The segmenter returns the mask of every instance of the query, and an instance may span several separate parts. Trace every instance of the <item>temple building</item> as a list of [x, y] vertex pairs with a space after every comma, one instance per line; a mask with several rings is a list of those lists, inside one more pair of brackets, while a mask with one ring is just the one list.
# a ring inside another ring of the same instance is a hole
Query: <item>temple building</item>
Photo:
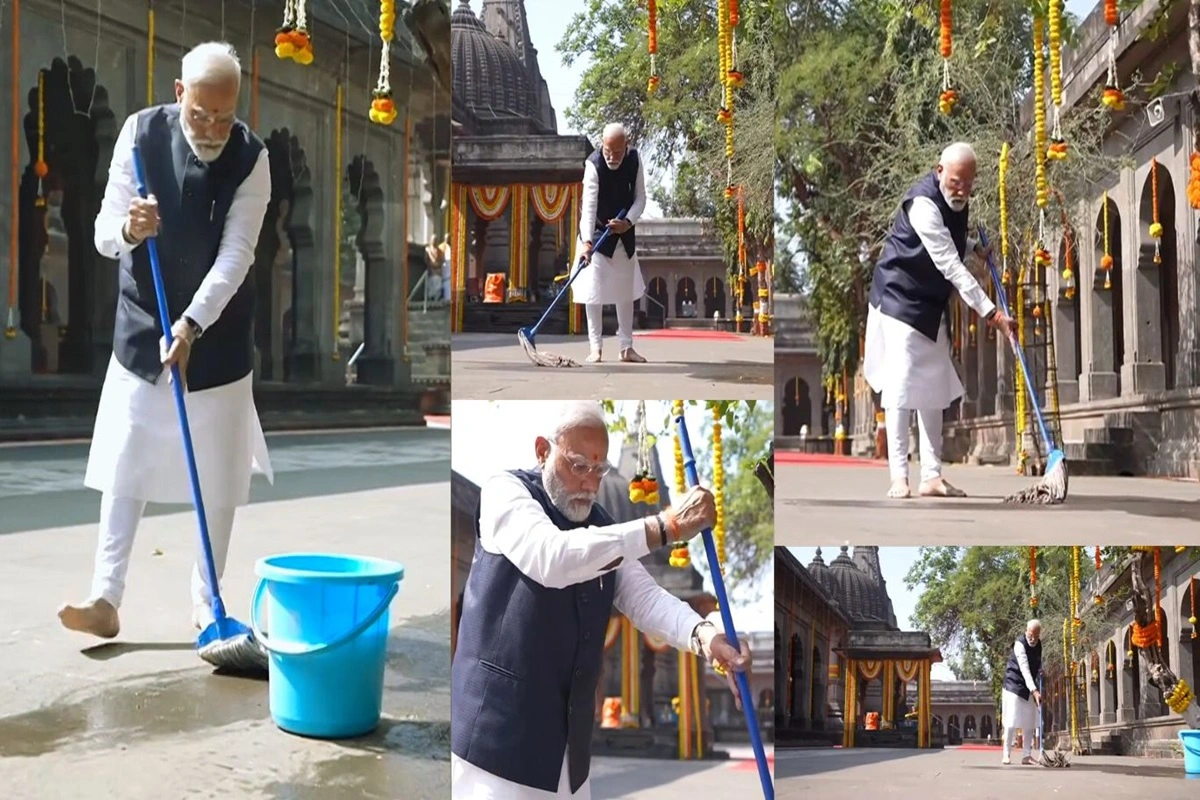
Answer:
[[[324, 410], [376, 408], [380, 421], [411, 417], [419, 406], [448, 404], [449, 305], [439, 289], [443, 269], [440, 245], [447, 233], [450, 156], [450, 84], [429, 54], [448, 50], [445, 0], [419, 0], [413, 10], [418, 36], [397, 16], [389, 68], [398, 117], [389, 127], [367, 121], [379, 69], [378, 2], [304, 0], [316, 57], [307, 67], [275, 56], [274, 36], [283, 18], [283, 2], [212, 2], [108, 0], [89, 13], [67, 13], [50, 0], [29, 0], [3, 8], [2, 32], [22, 41], [0, 64], [4, 85], [19, 85], [20, 116], [0, 131], [0, 145], [20, 156], [10, 165], [14, 192], [0, 193], [0, 226], [10, 242], [0, 273], [6, 291], [5, 335], [0, 341], [0, 388], [26, 417], [91, 415], [109, 359], [117, 297], [118, 262], [101, 257], [93, 245], [94, 220], [105, 189], [115, 138], [127, 116], [149, 105], [172, 102], [182, 54], [201, 41], [227, 39], [238, 51], [244, 70], [238, 115], [268, 144], [273, 191], [249, 279], [256, 285], [256, 400], [268, 428], [273, 413], [320, 405]], [[20, 128], [20, 140], [12, 143], [9, 130]], [[346, 25], [346, 9], [361, 19]]]
[[[1121, 158], [1121, 167], [1094, 184], [1093, 194], [1070, 213], [1069, 235], [1045, 242], [1054, 263], [1040, 272], [1038, 289], [1026, 292], [1027, 344], [1043, 404], [1061, 408], [1061, 441], [1075, 474], [1200, 476], [1200, 316], [1193, 313], [1200, 282], [1197, 255], [1197, 211], [1188, 198], [1189, 169], [1200, 124], [1187, 99], [1196, 81], [1191, 69], [1171, 69], [1176, 64], [1189, 64], [1187, 6], [1147, 0], [1122, 9], [1113, 44], [1119, 83], [1128, 87], [1136, 74], [1165, 77], [1149, 101], [1144, 86], [1128, 99], [1126, 110], [1112, 113], [1105, 139], [1106, 156]], [[964, 309], [952, 330], [953, 347], [965, 378], [965, 397], [948, 412], [943, 460], [998, 464], [1025, 462], [1030, 473], [1040, 467], [1030, 424], [1024, 424], [1019, 438], [1015, 432], [1014, 363], [1010, 352], [982, 324], [973, 332]], [[1084, 107], [1095, 107], [1106, 80], [1110, 35], [1102, 3], [1098, 3], [1075, 33], [1073, 48], [1064, 46], [1062, 61], [1064, 118]], [[860, 374], [847, 380], [852, 396], [849, 432], [853, 454], [870, 453], [875, 445], [875, 398]], [[1022, 107], [1022, 124], [1033, 129], [1032, 97]], [[1162, 238], [1149, 234], [1156, 222]], [[1073, 280], [1062, 277], [1069, 265]], [[777, 385], [799, 376], [795, 371]]]
[[827, 565], [819, 548], [806, 568], [785, 547], [775, 547], [776, 665], [776, 741], [782, 745], [865, 747], [941, 747], [942, 739], [933, 726], [930, 668], [943, 660], [939, 649], [933, 646], [928, 633], [899, 630], [879, 563], [878, 547], [855, 547], [852, 556], [847, 546]]
[[780, 450], [801, 449], [800, 435], [804, 431], [806, 438], [829, 437], [833, 434], [832, 406], [827, 403], [822, 381], [822, 365], [818, 354], [814, 329], [806, 314], [805, 298], [798, 294], [777, 294], [774, 298], [775, 339], [774, 350], [776, 399], [775, 408], [775, 443]]
[[946, 745], [958, 745], [969, 741], [989, 742], [999, 742], [1003, 734], [999, 724], [1000, 712], [989, 682], [970, 680], [932, 681], [931, 686], [931, 699], [932, 723], [935, 738], [943, 735]]
[[[637, 630], [615, 609], [607, 631], [602, 675], [595, 700], [597, 726], [593, 744], [594, 754], [680, 759], [682, 753], [689, 758], [713, 757], [716, 742], [748, 741], [744, 716], [735, 706], [727, 683], [698, 657], [675, 650], [653, 636]], [[452, 474], [452, 654], [456, 646], [464, 590], [475, 549], [479, 486], [455, 470]], [[668, 550], [656, 550], [641, 560], [658, 584], [689, 604], [703, 617], [716, 611], [716, 598], [705, 590], [703, 578], [695, 563], [683, 568], [668, 565]], [[657, 509], [629, 501], [629, 485], [638, 461], [635, 442], [625, 444], [611, 472], [604, 478], [597, 502], [618, 522], [636, 520]], [[749, 635], [753, 654], [751, 689], [758, 703], [760, 732], [767, 741], [774, 725], [764, 717], [772, 707], [771, 666], [774, 657], [764, 636], [738, 631], [740, 637]], [[656, 454], [650, 458], [659, 487], [661, 509], [670, 505], [670, 476], [664, 476]]]
[[[1086, 624], [1079, 634], [1084, 650], [1076, 656], [1081, 662], [1075, 680], [1076, 736], [1094, 752], [1130, 755], [1171, 755], [1178, 747], [1177, 731], [1187, 727], [1182, 717], [1168, 709], [1159, 690], [1149, 683], [1146, 657], [1133, 643], [1133, 610], [1128, 598], [1131, 587], [1130, 567], [1126, 563], [1106, 564], [1082, 590], [1080, 613]], [[1200, 560], [1190, 548], [1177, 553], [1174, 547], [1161, 547], [1161, 647], [1168, 667], [1193, 688], [1200, 685], [1200, 633], [1190, 620], [1197, 616], [1196, 583], [1200, 583]], [[1064, 666], [1064, 653], [1043, 653], [1046, 706], [1046, 747], [1059, 743], [1068, 748], [1071, 737], [1071, 680]], [[1090, 614], [1097, 595], [1103, 600], [1103, 612], [1095, 622]]]

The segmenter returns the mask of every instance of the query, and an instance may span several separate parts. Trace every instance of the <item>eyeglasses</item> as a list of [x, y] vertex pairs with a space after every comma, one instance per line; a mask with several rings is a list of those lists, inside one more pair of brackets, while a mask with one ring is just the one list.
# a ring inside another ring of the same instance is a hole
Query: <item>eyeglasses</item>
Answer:
[[567, 462], [575, 476], [582, 478], [590, 475], [602, 479], [612, 470], [608, 462], [593, 463], [583, 457], [560, 448], [556, 447]]
[[206, 125], [217, 124], [221, 125], [232, 124], [236, 117], [236, 113], [232, 112], [219, 115], [213, 115], [197, 107], [193, 106], [188, 108], [188, 115], [191, 122], [198, 125]]

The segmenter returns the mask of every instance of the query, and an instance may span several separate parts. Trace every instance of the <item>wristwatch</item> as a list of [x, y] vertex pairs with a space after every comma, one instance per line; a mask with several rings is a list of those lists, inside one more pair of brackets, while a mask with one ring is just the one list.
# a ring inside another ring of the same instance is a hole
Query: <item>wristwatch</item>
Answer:
[[188, 316], [185, 315], [181, 316], [181, 320], [186, 323], [191, 333], [191, 342], [193, 342], [199, 338], [203, 333], [201, 326]]
[[701, 629], [706, 627], [715, 630], [715, 625], [706, 620], [697, 624], [692, 633], [690, 640], [690, 648], [693, 653], [698, 656], [703, 656], [703, 648], [699, 633]]

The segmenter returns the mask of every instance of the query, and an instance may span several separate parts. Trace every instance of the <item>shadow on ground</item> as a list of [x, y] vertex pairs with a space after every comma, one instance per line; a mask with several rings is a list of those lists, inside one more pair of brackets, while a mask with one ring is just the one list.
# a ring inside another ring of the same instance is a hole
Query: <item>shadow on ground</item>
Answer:
[[1053, 506], [1008, 504], [1002, 502], [1004, 496], [974, 495], [962, 501], [913, 499], [904, 501], [894, 500], [791, 498], [781, 498], [779, 502], [785, 505], [808, 507], [886, 510], [893, 513], [916, 509], [923, 513], [930, 512], [970, 515], [984, 507], [989, 513], [998, 511], [1021, 512], [1037, 511], [1062, 513], [1071, 511], [1116, 512], [1138, 517], [1200, 520], [1200, 501], [1188, 501], [1140, 496], [1090, 495], [1069, 495], [1065, 503]]
[[775, 766], [775, 781], [790, 778], [806, 777], [824, 773], [846, 770], [854, 767], [913, 758], [926, 757], [943, 752], [937, 750], [867, 748], [855, 750], [816, 750], [807, 757], [799, 759], [792, 758], [776, 759]]
[[[739, 361], [708, 363], [695, 363], [658, 361], [648, 364], [605, 363], [600, 368], [593, 365], [577, 368], [539, 368], [530, 363], [527, 368], [532, 372], [538, 370], [545, 374], [562, 373], [570, 377], [585, 374], [589, 376], [608, 376], [616, 374], [640, 374], [656, 377], [675, 376], [713, 382], [749, 383], [759, 385], [771, 384], [774, 379], [774, 367], [771, 362]], [[493, 372], [510, 374], [523, 365], [506, 362], [489, 363], [476, 362], [462, 371], [472, 373]]]
[[684, 762], [659, 760], [609, 758], [604, 761], [603, 770], [597, 770], [593, 764], [591, 792], [594, 800], [615, 800], [641, 791], [650, 790], [670, 783], [683, 777], [696, 774], [698, 770], [727, 767], [730, 762], [726, 759], [699, 762], [693, 761]]

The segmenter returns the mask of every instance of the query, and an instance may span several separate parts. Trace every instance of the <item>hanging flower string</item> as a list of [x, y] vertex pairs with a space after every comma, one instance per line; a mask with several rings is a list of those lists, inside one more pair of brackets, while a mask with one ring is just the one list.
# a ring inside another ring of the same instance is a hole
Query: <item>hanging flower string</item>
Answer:
[[392, 89], [390, 85], [390, 46], [394, 37], [395, 15], [395, 0], [381, 0], [379, 24], [380, 37], [382, 44], [378, 82], [372, 94], [373, 98], [369, 115], [370, 121], [382, 125], [392, 125], [398, 114], [392, 96]]
[[635, 504], [658, 505], [660, 500], [657, 483], [651, 463], [652, 440], [648, 433], [645, 405], [645, 401], [640, 401], [637, 410], [638, 419], [637, 438], [637, 464], [634, 477], [629, 486], [629, 500]]
[[35, 207], [45, 208], [47, 204], [43, 181], [48, 176], [49, 170], [45, 157], [45, 70], [39, 70], [37, 96], [38, 100], [37, 117], [37, 157], [34, 167], [34, 173], [38, 180], [37, 196], [35, 200]]
[[1032, 545], [1029, 550], [1030, 585], [1031, 591], [1030, 605], [1032, 609], [1036, 610], [1038, 606], [1037, 587], [1037, 547]]
[[282, 60], [290, 59], [302, 65], [310, 65], [314, 60], [311, 37], [307, 28], [306, 0], [285, 0], [285, 7], [283, 23], [277, 31], [275, 38], [275, 51], [278, 58]]
[[726, 561], [725, 548], [726, 533], [725, 528], [724, 477], [722, 438], [722, 426], [719, 408], [715, 405], [712, 410], [713, 416], [712, 442], [713, 446], [713, 492], [716, 510], [716, 520], [713, 530], [713, 534], [719, 569], [723, 575]]
[[658, 51], [657, 30], [657, 0], [647, 0], [648, 20], [648, 49], [650, 61], [650, 75], [647, 89], [649, 93], [654, 93], [658, 88], [660, 80], [656, 68], [656, 56]]
[[1007, 194], [1007, 177], [1009, 162], [1009, 144], [1005, 141], [1002, 145], [999, 162], [999, 180], [1000, 238], [1002, 269], [1002, 283], [1010, 285], [1012, 277], [1008, 265], [1008, 217]]
[[1200, 152], [1194, 152], [1191, 155], [1189, 161], [1189, 180], [1187, 186], [1187, 195], [1189, 203], [1192, 208], [1200, 210]]
[[1150, 170], [1151, 174], [1151, 195], [1152, 221], [1149, 227], [1149, 236], [1155, 240], [1154, 259], [1154, 264], [1161, 264], [1161, 239], [1163, 235], [1163, 226], [1160, 220], [1159, 212], [1158, 167], [1156, 158], [1152, 158]]
[[736, 330], [740, 333], [743, 320], [742, 309], [745, 302], [745, 292], [747, 280], [746, 273], [747, 264], [745, 242], [745, 213], [744, 192], [740, 187], [737, 198], [738, 206], [738, 269], [736, 295]]
[[1051, 92], [1051, 97], [1054, 108], [1054, 115], [1050, 143], [1047, 155], [1052, 160], [1064, 160], [1067, 156], [1068, 149], [1061, 127], [1061, 113], [1063, 101], [1061, 36], [1062, 32], [1062, 0], [1048, 0], [1049, 49]]
[[[682, 498], [687, 489], [686, 485], [682, 446], [677, 427], [674, 437], [675, 475], [676, 498]], [[672, 549], [669, 558], [669, 564], [673, 567], [686, 568], [690, 563], [689, 549], [686, 543], [682, 543], [679, 547]], [[683, 401], [673, 401], [672, 408], [673, 416], [681, 416], [683, 412]]]
[[939, 111], [944, 115], [950, 115], [958, 99], [958, 94], [952, 87], [950, 79], [950, 59], [952, 52], [952, 0], [940, 0], [939, 30], [940, 38], [940, 53], [943, 60], [943, 78], [942, 91], [939, 97]]
[[1067, 215], [1065, 202], [1061, 192], [1055, 189], [1055, 194], [1059, 204], [1064, 247], [1064, 267], [1062, 272], [1063, 286], [1063, 295], [1068, 301], [1073, 300], [1076, 294], [1074, 260], [1074, 238]]
[[1109, 201], [1106, 190], [1103, 195], [1103, 253], [1100, 266], [1104, 273], [1104, 289], [1111, 289], [1112, 285], [1111, 280], [1111, 272], [1114, 265], [1114, 260], [1111, 254], [1110, 245]]
[[1161, 548], [1142, 545], [1132, 546], [1132, 551], [1149, 552], [1153, 553], [1154, 563], [1155, 587], [1154, 616], [1153, 621], [1143, 625], [1135, 621], [1130, 637], [1131, 647], [1129, 654], [1132, 658], [1132, 648], [1144, 649], [1155, 644], [1162, 644], [1161, 617]]
[[1072, 608], [1071, 612], [1072, 618], [1072, 649], [1076, 642], [1076, 631], [1083, 625], [1079, 615], [1079, 609], [1081, 598], [1081, 567], [1082, 547], [1075, 545], [1072, 549], [1072, 575], [1071, 598]]
[[[1094, 555], [1095, 572], [1099, 573], [1102, 569], [1101, 550], [1100, 546], [1095, 546]], [[1094, 597], [1094, 604], [1098, 606], [1102, 604], [1104, 599], [1102, 593], [1097, 592]]]
[[1106, 83], [1102, 93], [1102, 105], [1114, 111], [1123, 111], [1125, 104], [1125, 98], [1118, 84], [1116, 62], [1119, 16], [1117, 0], [1104, 0], [1105, 19], [1110, 31], [1108, 46], [1108, 65]]
[[1043, 18], [1036, 14], [1033, 19], [1034, 75], [1036, 174], [1036, 194], [1038, 207], [1044, 210], [1049, 200], [1049, 186], [1046, 169], [1046, 137], [1045, 90], [1044, 41]]
[[725, 152], [727, 164], [727, 181], [723, 196], [727, 199], [733, 199], [736, 195], [736, 187], [733, 180], [732, 165], [734, 154], [734, 97], [733, 92], [734, 82], [732, 76], [736, 74], [740, 85], [742, 78], [741, 73], [735, 69], [733, 50], [733, 0], [717, 0], [719, 65], [718, 81], [722, 95], [722, 103], [716, 118], [724, 126], [725, 140]]

